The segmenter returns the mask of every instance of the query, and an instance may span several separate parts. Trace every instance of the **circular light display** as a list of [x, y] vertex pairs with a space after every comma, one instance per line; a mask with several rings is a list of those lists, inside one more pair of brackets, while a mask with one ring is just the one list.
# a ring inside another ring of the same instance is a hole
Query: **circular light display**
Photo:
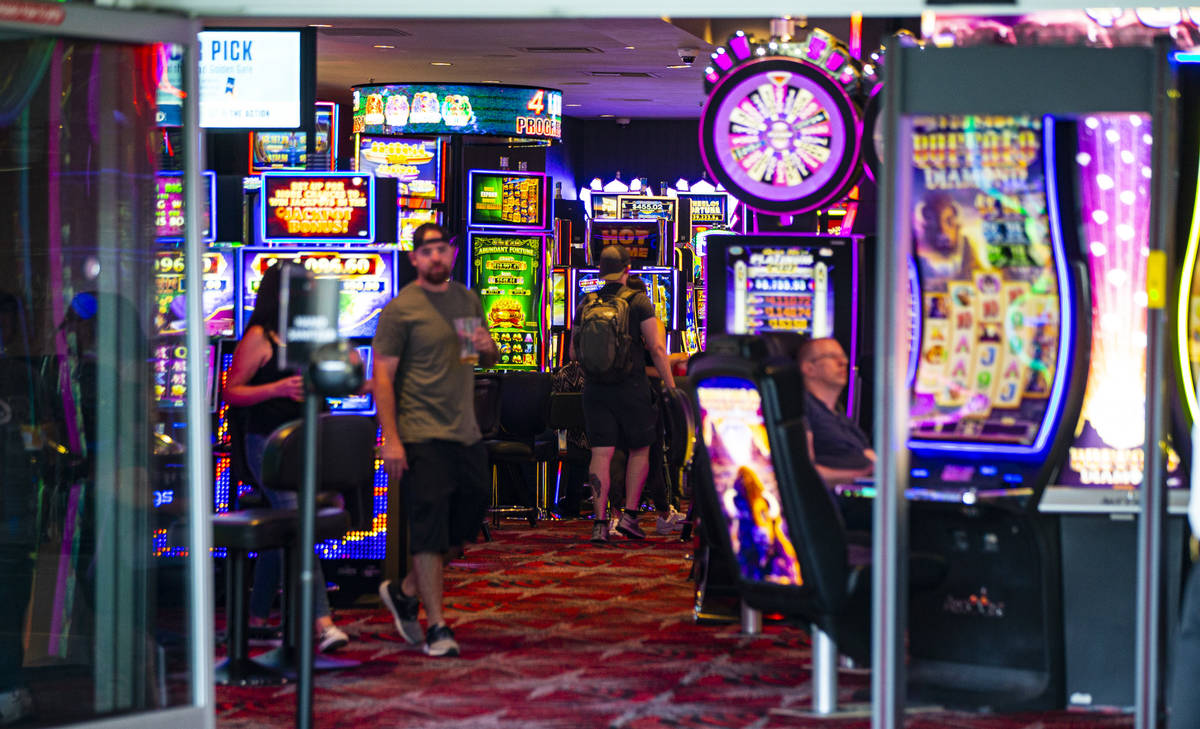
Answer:
[[771, 57], [746, 63], [715, 85], [701, 116], [700, 145], [707, 170], [737, 198], [756, 210], [778, 214], [804, 212], [826, 205], [845, 189], [858, 172], [860, 144], [856, 111], [843, 90], [822, 71], [808, 63], [790, 57]]

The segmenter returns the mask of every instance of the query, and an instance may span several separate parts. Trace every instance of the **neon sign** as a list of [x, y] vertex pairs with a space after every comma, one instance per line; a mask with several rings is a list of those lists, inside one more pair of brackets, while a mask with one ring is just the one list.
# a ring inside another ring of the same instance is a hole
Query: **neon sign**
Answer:
[[392, 135], [401, 134], [482, 134], [555, 140], [561, 138], [562, 92], [554, 89], [490, 84], [482, 85], [388, 84], [353, 86], [353, 132]]

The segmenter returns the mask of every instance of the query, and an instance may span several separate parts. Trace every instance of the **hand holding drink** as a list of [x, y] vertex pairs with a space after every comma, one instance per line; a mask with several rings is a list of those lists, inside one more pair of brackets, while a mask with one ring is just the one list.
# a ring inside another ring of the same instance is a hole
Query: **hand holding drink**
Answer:
[[460, 363], [478, 364], [479, 358], [479, 348], [476, 343], [478, 330], [482, 329], [480, 317], [457, 317], [453, 321], [460, 345]]

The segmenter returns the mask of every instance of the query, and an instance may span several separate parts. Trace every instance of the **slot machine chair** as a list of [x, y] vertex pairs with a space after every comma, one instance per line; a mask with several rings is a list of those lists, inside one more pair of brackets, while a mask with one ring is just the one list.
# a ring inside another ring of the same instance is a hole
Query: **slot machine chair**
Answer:
[[[476, 374], [474, 382], [474, 410], [481, 437], [485, 441], [496, 438], [499, 432], [500, 424], [500, 379], [498, 374], [484, 373], [486, 374]], [[485, 518], [480, 527], [485, 541], [492, 541], [490, 528]]]
[[[770, 358], [763, 340], [752, 336], [715, 337], [707, 351], [689, 362], [689, 375], [694, 385], [696, 412], [701, 414], [701, 434], [706, 428], [699, 390], [716, 378], [733, 378], [753, 384], [761, 396], [761, 408], [779, 491], [780, 509], [796, 552], [802, 582], [795, 586], [748, 579], [740, 573], [729, 526], [715, 484], [708, 449], [703, 437], [697, 439], [693, 474], [704, 534], [731, 568], [743, 602], [756, 610], [799, 618], [808, 624], [813, 648], [813, 714], [825, 715], [836, 712], [838, 654], [843, 653], [861, 665], [870, 662], [871, 584], [869, 560], [861, 550], [852, 550], [835, 502], [809, 458], [806, 426], [803, 418], [804, 380], [794, 360], [788, 363]], [[909, 574], [912, 590], [936, 586], [945, 576], [945, 562], [934, 555], [910, 554]]]
[[[298, 602], [296, 592], [295, 546], [299, 535], [299, 511], [252, 507], [213, 516], [213, 544], [228, 549], [226, 605], [228, 658], [217, 670], [218, 683], [248, 685], [279, 683], [295, 673]], [[374, 487], [375, 423], [369, 416], [321, 415], [319, 441], [324, 458], [320, 458], [318, 507], [314, 535], [317, 541], [340, 538], [357, 525], [369, 529]], [[249, 590], [248, 554], [269, 549], [284, 549], [285, 596], [283, 645], [255, 659], [248, 658], [246, 595]], [[279, 428], [269, 437], [262, 468], [263, 485], [275, 491], [297, 491], [301, 484], [303, 421], [295, 421]], [[358, 663], [321, 656], [314, 665], [318, 669], [348, 668]], [[350, 495], [356, 511], [366, 510], [367, 516], [354, 519], [342, 504], [341, 495]], [[241, 473], [246, 473], [240, 438], [233, 438], [234, 460], [242, 460]], [[231, 413], [231, 428], [240, 414]]]
[[[551, 382], [549, 373], [540, 372], [505, 372], [500, 377], [500, 398], [499, 431], [496, 437], [484, 440], [492, 476], [493, 497], [490, 512], [493, 517], [493, 526], [498, 526], [501, 514], [524, 514], [530, 525], [534, 526], [547, 507], [546, 489], [548, 465], [555, 458], [557, 447], [556, 440], [548, 430]], [[535, 487], [528, 506], [499, 504], [499, 469], [504, 465], [518, 486], [524, 485], [520, 465], [532, 464], [535, 468]]]
[[[554, 431], [567, 431], [586, 432], [581, 392], [552, 392], [550, 398], [549, 428]], [[557, 455], [557, 460], [560, 481], [562, 477], [562, 469], [564, 465], [568, 467], [568, 479], [571, 466], [582, 466], [586, 469], [590, 463], [590, 450], [579, 446], [568, 437], [562, 439]], [[572, 497], [568, 495], [568, 504], [576, 504]], [[558, 494], [556, 486], [555, 502], [558, 503]], [[577, 508], [571, 516], [578, 516]], [[574, 489], [577, 485], [571, 485], [569, 489]]]

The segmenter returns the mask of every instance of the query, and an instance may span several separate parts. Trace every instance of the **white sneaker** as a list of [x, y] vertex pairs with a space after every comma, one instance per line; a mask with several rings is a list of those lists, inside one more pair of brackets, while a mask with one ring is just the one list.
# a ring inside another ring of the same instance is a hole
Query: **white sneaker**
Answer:
[[686, 522], [685, 515], [671, 508], [666, 516], [659, 515], [656, 519], [656, 532], [660, 535], [668, 535], [681, 532]]
[[26, 688], [16, 688], [0, 693], [0, 726], [11, 724], [34, 715], [34, 707], [32, 695]]
[[349, 638], [347, 634], [335, 625], [331, 625], [323, 630], [318, 636], [316, 650], [323, 653], [336, 651], [346, 646], [349, 642]]

